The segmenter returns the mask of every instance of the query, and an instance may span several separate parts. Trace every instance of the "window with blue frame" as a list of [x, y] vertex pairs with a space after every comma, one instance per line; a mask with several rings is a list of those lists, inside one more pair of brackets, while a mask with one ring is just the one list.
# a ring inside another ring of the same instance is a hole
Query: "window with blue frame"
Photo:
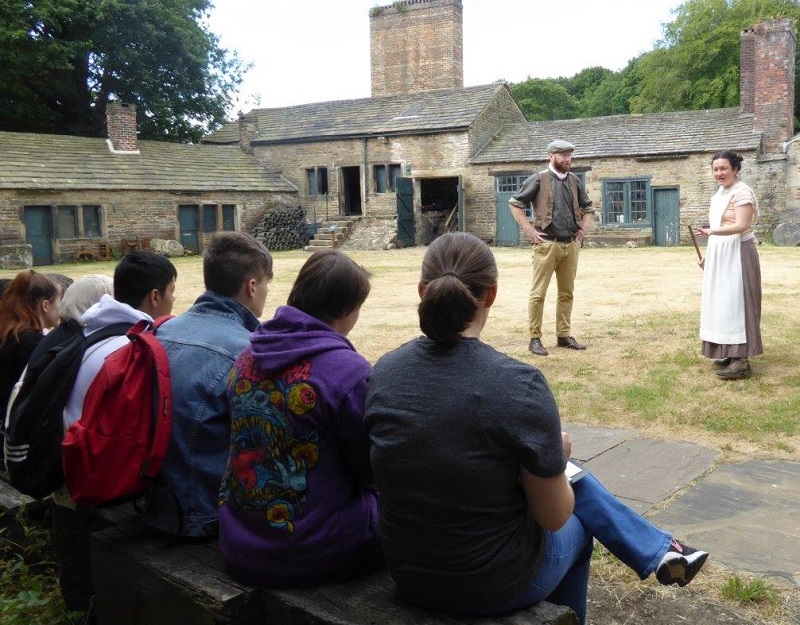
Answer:
[[624, 227], [635, 227], [652, 225], [652, 208], [650, 204], [650, 178], [632, 178], [631, 179], [603, 180], [603, 202], [603, 223], [607, 225], [615, 224]]
[[392, 192], [396, 191], [396, 179], [401, 176], [401, 164], [391, 164], [387, 165], [381, 164], [373, 166], [373, 175], [375, 186], [375, 193], [381, 193]]
[[[522, 184], [532, 173], [501, 175], [495, 177], [496, 193], [511, 193], [512, 195], [518, 191]], [[581, 184], [585, 187], [585, 171], [573, 171]], [[532, 215], [532, 208], [529, 203], [525, 209], [526, 216], [530, 218]]]

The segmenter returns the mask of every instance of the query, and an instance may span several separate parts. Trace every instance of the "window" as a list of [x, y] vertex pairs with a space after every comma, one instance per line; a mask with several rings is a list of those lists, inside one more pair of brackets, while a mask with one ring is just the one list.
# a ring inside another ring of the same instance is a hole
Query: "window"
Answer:
[[222, 205], [222, 230], [229, 231], [235, 231], [235, 205]]
[[326, 167], [315, 167], [307, 169], [306, 168], [308, 195], [312, 196], [321, 195], [326, 195], [328, 192], [328, 176]]
[[[181, 230], [201, 231], [205, 233], [213, 233], [221, 230], [236, 231], [236, 205], [230, 204], [214, 204], [208, 203], [203, 205], [191, 204], [185, 204], [179, 205], [179, 219], [182, 223]], [[221, 222], [217, 220], [221, 214]]]
[[401, 164], [394, 164], [384, 165], [382, 164], [373, 166], [373, 173], [375, 184], [375, 189], [376, 193], [381, 193], [392, 192], [396, 190], [396, 179], [401, 176]]
[[650, 187], [650, 181], [649, 178], [612, 180], [603, 181], [603, 224], [617, 224], [621, 226], [646, 226], [651, 224]]
[[101, 235], [101, 230], [100, 226], [101, 222], [101, 207], [97, 205], [85, 205], [82, 207], [83, 227], [83, 233], [84, 237], [95, 238], [99, 238]]
[[57, 206], [57, 213], [56, 233], [58, 238], [77, 238], [78, 234], [77, 213], [77, 206]]
[[202, 208], [203, 210], [203, 230], [206, 232], [213, 232], [217, 230], [217, 204], [204, 204]]

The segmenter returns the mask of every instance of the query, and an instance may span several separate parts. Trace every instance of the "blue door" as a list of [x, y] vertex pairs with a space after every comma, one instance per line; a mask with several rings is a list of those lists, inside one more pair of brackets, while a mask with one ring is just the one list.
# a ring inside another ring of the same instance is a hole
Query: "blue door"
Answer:
[[198, 205], [179, 205], [179, 212], [180, 242], [184, 248], [190, 250], [195, 253], [199, 253], [198, 209]]
[[496, 232], [495, 241], [497, 246], [518, 246], [520, 241], [520, 232], [519, 227], [508, 206], [508, 202], [518, 190], [522, 183], [531, 174], [527, 173], [508, 174], [495, 177], [495, 210]]
[[679, 191], [677, 187], [661, 187], [653, 189], [653, 195], [654, 245], [659, 246], [679, 246]]
[[50, 206], [25, 206], [23, 211], [26, 234], [26, 242], [33, 247], [33, 265], [48, 265], [53, 264], [52, 237], [52, 215]]
[[397, 214], [397, 231], [398, 247], [411, 247], [415, 245], [415, 226], [413, 204], [413, 179], [409, 178], [397, 177], [396, 182]]

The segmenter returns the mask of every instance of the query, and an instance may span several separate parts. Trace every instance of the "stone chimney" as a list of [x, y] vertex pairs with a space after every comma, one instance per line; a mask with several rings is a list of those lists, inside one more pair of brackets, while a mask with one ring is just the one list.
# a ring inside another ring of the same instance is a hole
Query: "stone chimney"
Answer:
[[252, 111], [246, 114], [240, 111], [238, 115], [239, 129], [239, 146], [246, 154], [253, 155], [252, 143], [258, 136], [258, 118], [256, 113]]
[[390, 5], [370, 8], [371, 92], [373, 97], [426, 91], [435, 89], [463, 87], [463, 10], [461, 0], [398, 0]]
[[754, 115], [754, 131], [762, 133], [762, 146], [765, 154], [779, 154], [783, 152], [783, 145], [793, 134], [796, 36], [792, 22], [789, 18], [762, 22], [741, 32], [740, 73], [740, 104], [743, 111]]
[[116, 101], [107, 103], [106, 110], [106, 115], [108, 139], [114, 152], [138, 153], [138, 143], [135, 105], [121, 103]]

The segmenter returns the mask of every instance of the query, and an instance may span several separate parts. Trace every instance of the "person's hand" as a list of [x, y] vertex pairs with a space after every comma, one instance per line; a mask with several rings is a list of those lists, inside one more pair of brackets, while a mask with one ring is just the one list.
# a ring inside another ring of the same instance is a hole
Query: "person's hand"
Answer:
[[561, 431], [562, 439], [562, 443], [566, 457], [569, 458], [571, 457], [571, 440], [569, 435], [567, 432]]
[[523, 231], [525, 235], [534, 246], [541, 243], [545, 240], [542, 235], [532, 225], [528, 224]]
[[701, 257], [698, 262], [699, 267], [702, 269], [704, 269], [704, 265], [705, 259], [704, 257]]
[[695, 227], [694, 230], [695, 234], [707, 237], [711, 235], [711, 228], [709, 227]]
[[580, 228], [579, 228], [576, 234], [576, 240], [581, 243], [584, 239], [586, 235], [586, 233], [582, 227]]

